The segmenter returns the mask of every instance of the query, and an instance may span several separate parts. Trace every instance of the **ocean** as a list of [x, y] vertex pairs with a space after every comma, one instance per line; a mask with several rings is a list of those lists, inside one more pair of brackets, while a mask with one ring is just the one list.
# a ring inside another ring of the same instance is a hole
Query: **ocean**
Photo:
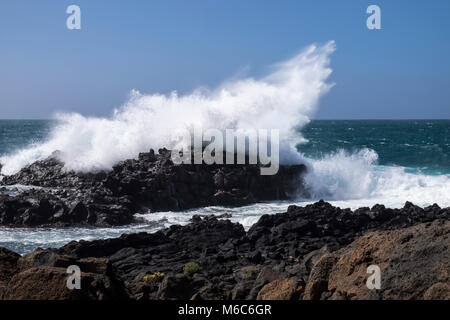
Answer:
[[[72, 240], [91, 240], [101, 238], [116, 237], [123, 233], [147, 231], [153, 232], [173, 224], [186, 224], [194, 214], [215, 214], [232, 213], [232, 222], [239, 222], [247, 229], [264, 214], [271, 214], [285, 211], [290, 204], [304, 205], [322, 199], [340, 207], [353, 209], [378, 203], [391, 207], [402, 207], [407, 200], [421, 206], [426, 206], [436, 203], [442, 207], [450, 207], [450, 120], [312, 120], [299, 130], [299, 135], [303, 136], [303, 142], [297, 145], [297, 149], [303, 162], [308, 165], [309, 171], [305, 179], [313, 198], [288, 201], [261, 203], [240, 208], [213, 207], [190, 210], [183, 212], [164, 212], [141, 215], [143, 222], [128, 226], [113, 228], [17, 229], [0, 227], [0, 245], [23, 254], [31, 251], [38, 247], [59, 247]], [[68, 133], [67, 127], [62, 129], [57, 121], [19, 120], [0, 120], [0, 163], [10, 169], [10, 173], [31, 161], [47, 155], [55, 145], [61, 144], [61, 132]], [[66, 140], [73, 141], [74, 149], [79, 150], [84, 145], [77, 143], [73, 135]], [[77, 136], [81, 136], [80, 141], [86, 140], [86, 132], [78, 129]]]

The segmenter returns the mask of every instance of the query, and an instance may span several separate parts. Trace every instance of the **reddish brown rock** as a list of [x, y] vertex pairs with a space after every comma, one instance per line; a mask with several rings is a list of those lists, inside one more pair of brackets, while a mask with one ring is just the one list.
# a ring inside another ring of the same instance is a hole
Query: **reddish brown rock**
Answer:
[[50, 249], [46, 250], [39, 248], [34, 251], [18, 259], [17, 264], [18, 272], [26, 270], [35, 267], [47, 266], [56, 267], [66, 268], [71, 265], [75, 264], [77, 259], [74, 257], [66, 255], [58, 254], [54, 250]]
[[285, 280], [276, 280], [271, 282], [264, 286], [258, 294], [257, 300], [291, 300], [296, 292], [296, 281], [293, 279], [289, 279]]
[[424, 299], [427, 300], [450, 300], [450, 284], [448, 283], [437, 283], [433, 285], [424, 293]]
[[71, 290], [67, 288], [67, 280], [69, 276], [65, 269], [52, 267], [39, 267], [32, 268], [15, 275], [10, 281], [3, 295], [3, 300], [88, 300], [99, 300], [112, 298], [114, 291], [113, 287], [110, 281], [107, 277], [98, 274], [84, 273], [81, 274], [81, 289], [75, 289]]
[[[0, 248], [0, 299], [6, 300], [97, 300], [126, 298], [121, 285], [115, 278], [110, 269], [110, 265], [108, 260], [104, 258], [88, 258], [78, 259], [72, 256], [58, 254], [52, 249], [43, 250], [39, 249], [23, 257], [13, 255], [10, 253], [7, 258], [2, 254], [6, 249]], [[67, 279], [71, 275], [67, 273], [67, 268], [72, 265], [78, 266], [81, 271], [81, 289], [75, 289], [71, 290], [67, 288]], [[8, 268], [5, 267], [9, 263]]]
[[313, 268], [310, 274], [309, 279], [305, 288], [303, 299], [306, 300], [317, 300], [321, 298], [322, 293], [327, 291], [330, 273], [337, 259], [334, 255], [326, 254], [320, 258]]
[[[450, 221], [436, 220], [436, 221], [394, 231], [381, 231], [367, 234], [346, 247], [334, 253], [323, 256], [313, 268], [307, 286], [304, 299], [385, 299], [389, 300], [418, 299], [447, 299], [450, 294]], [[378, 265], [381, 270], [381, 290], [369, 290], [366, 285], [368, 276], [367, 267], [371, 265]]]

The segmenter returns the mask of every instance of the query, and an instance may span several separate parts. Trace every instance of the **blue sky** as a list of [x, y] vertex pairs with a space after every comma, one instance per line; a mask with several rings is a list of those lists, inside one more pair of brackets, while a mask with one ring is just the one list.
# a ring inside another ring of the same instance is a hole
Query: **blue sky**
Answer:
[[[41, 0], [37, 1], [2, 0], [0, 6], [0, 118], [50, 118], [57, 111], [75, 111], [86, 115], [107, 116], [125, 101], [130, 90], [134, 88], [146, 93], [188, 92], [199, 86], [215, 86], [245, 69], [248, 76], [262, 75], [272, 63], [289, 58], [307, 45], [335, 40], [338, 49], [332, 56], [331, 66], [334, 71], [331, 80], [337, 84], [321, 101], [315, 119], [450, 118], [450, 1], [396, 0], [384, 1], [342, 0], [289, 1], [283, 0], [190, 0], [142, 0], [118, 1], [96, 0]], [[82, 12], [82, 29], [77, 32], [66, 29], [66, 7], [72, 4], [80, 5]], [[382, 30], [367, 30], [365, 9], [371, 4], [379, 5], [382, 13]]]

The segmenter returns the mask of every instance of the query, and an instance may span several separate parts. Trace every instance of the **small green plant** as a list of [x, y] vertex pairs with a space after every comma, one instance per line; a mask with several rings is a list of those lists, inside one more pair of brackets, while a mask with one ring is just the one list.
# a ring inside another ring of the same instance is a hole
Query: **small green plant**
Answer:
[[184, 273], [186, 276], [190, 276], [196, 273], [201, 270], [201, 267], [195, 262], [189, 262], [184, 265]]
[[154, 284], [162, 281], [165, 275], [164, 274], [164, 273], [159, 272], [155, 272], [155, 273], [144, 276], [143, 280], [149, 283]]
[[258, 276], [258, 271], [256, 270], [250, 270], [246, 272], [244, 276], [244, 279], [252, 279], [256, 278], [257, 274]]

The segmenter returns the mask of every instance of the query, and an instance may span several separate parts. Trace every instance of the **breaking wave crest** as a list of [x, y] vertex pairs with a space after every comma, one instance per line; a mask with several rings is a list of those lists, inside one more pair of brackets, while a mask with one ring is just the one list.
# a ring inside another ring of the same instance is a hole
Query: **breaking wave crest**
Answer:
[[327, 80], [332, 71], [329, 67], [329, 58], [336, 46], [332, 41], [323, 46], [310, 46], [289, 60], [274, 65], [271, 73], [259, 79], [249, 78], [227, 81], [215, 89], [198, 88], [189, 94], [179, 95], [175, 92], [168, 94], [143, 94], [133, 89], [128, 101], [108, 118], [85, 117], [79, 114], [57, 114], [58, 123], [47, 140], [0, 158], [2, 174], [13, 174], [25, 166], [50, 155], [56, 150], [61, 150], [61, 159], [68, 170], [85, 171], [109, 169], [118, 161], [135, 157], [141, 152], [163, 147], [174, 148], [173, 131], [201, 127], [205, 129], [280, 129], [280, 163], [305, 163], [309, 170], [305, 180], [313, 199], [325, 199], [342, 206], [356, 207], [360, 205], [380, 203], [396, 207], [408, 200], [423, 205], [437, 203], [444, 206], [450, 206], [450, 175], [427, 175], [420, 172], [412, 172], [409, 168], [377, 165], [378, 155], [373, 149], [363, 149], [350, 153], [342, 150], [319, 158], [309, 158], [298, 152], [295, 146], [305, 141], [299, 132], [317, 108], [319, 98], [333, 86]]
[[336, 49], [333, 40], [323, 46], [312, 45], [291, 59], [274, 65], [271, 73], [259, 79], [249, 78], [224, 82], [220, 87], [211, 90], [200, 88], [189, 94], [180, 96], [175, 92], [167, 95], [161, 94], [142, 94], [134, 89], [131, 93], [129, 100], [109, 118], [86, 117], [79, 114], [58, 114], [59, 125], [52, 132], [49, 139], [43, 143], [29, 147], [13, 154], [2, 157], [0, 161], [3, 165], [2, 173], [7, 175], [15, 173], [28, 164], [48, 156], [55, 150], [61, 151], [61, 158], [68, 170], [87, 171], [102, 169], [110, 169], [117, 161], [136, 157], [139, 152], [147, 151], [151, 148], [173, 147], [172, 130], [189, 130], [195, 127], [222, 129], [280, 129], [281, 162], [289, 162], [302, 161], [295, 148], [296, 143], [302, 142], [302, 138], [297, 129], [307, 123], [311, 114], [315, 111], [319, 98], [333, 86], [326, 82], [332, 71], [329, 67], [329, 56]]

